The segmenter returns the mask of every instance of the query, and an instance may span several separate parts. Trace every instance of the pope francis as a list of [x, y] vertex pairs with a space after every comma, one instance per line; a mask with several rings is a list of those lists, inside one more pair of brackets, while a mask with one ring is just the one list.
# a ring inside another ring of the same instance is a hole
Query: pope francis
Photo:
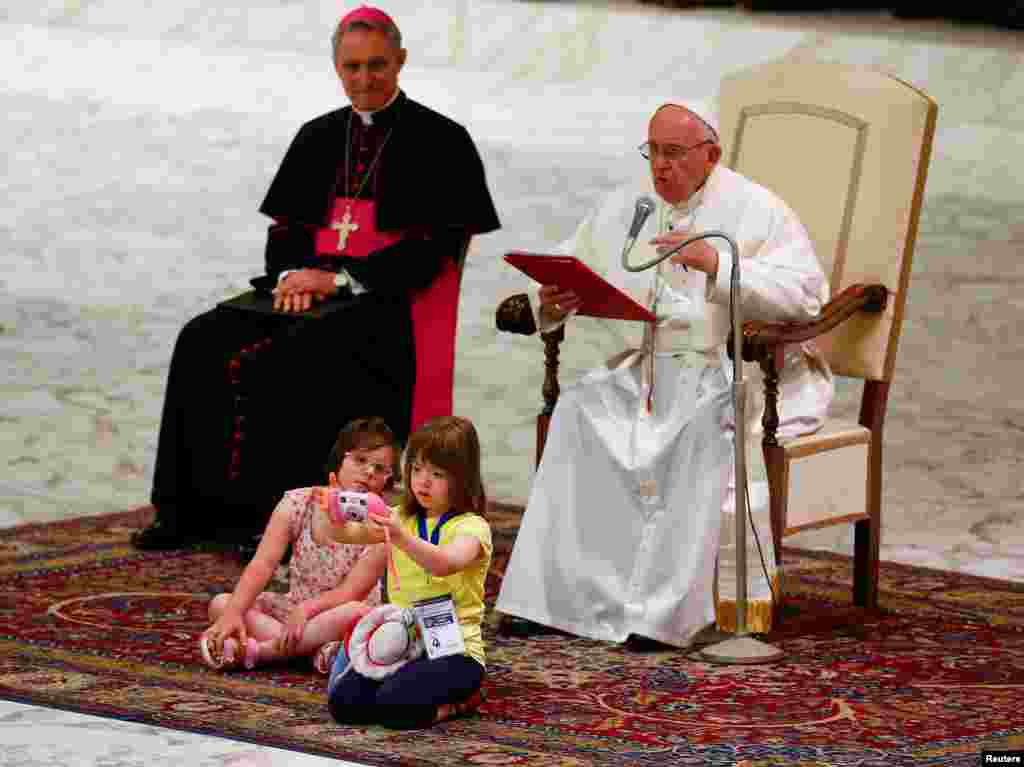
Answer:
[[[621, 264], [622, 244], [639, 196], [653, 194], [655, 204], [629, 260], [642, 264], [700, 231], [723, 230], [737, 242], [742, 260], [740, 295], [744, 319], [793, 320], [815, 317], [828, 297], [828, 284], [804, 227], [785, 203], [769, 190], [720, 165], [721, 150], [713, 119], [705, 110], [667, 103], [653, 113], [641, 152], [649, 163], [650, 177], [612, 192], [559, 250], [575, 256], [648, 307], [659, 319], [655, 324], [603, 321], [621, 340], [624, 351], [562, 392], [552, 417], [546, 444], [497, 602], [498, 611], [589, 638], [623, 643], [630, 635], [684, 648], [716, 617], [716, 563], [719, 616], [736, 583], [726, 550], [734, 514], [732, 364], [726, 357], [732, 260], [726, 243], [711, 239], [695, 242], [650, 271], [629, 272]], [[812, 345], [790, 348], [780, 376], [780, 438], [811, 432], [820, 426], [833, 393], [832, 376]], [[768, 630], [774, 565], [768, 525], [759, 528], [765, 569], [755, 542], [750, 545], [748, 627], [754, 632]], [[572, 319], [580, 305], [580, 297], [558, 285], [543, 285], [539, 290], [538, 325], [544, 332]], [[751, 375], [748, 429], [758, 430], [760, 378]], [[763, 514], [767, 495], [752, 487], [752, 509]]]

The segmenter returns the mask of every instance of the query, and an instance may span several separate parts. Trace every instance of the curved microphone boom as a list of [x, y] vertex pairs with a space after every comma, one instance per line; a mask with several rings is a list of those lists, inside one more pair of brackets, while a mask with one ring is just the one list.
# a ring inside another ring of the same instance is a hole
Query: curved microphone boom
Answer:
[[634, 245], [639, 233], [647, 219], [656, 207], [654, 201], [648, 196], [642, 196], [635, 202], [635, 207], [634, 216], [629, 229], [622, 254], [622, 258], [623, 266], [628, 269], [627, 262], [627, 258]]
[[[627, 271], [639, 272], [657, 265], [691, 243], [710, 238], [720, 238], [726, 242], [730, 251], [732, 263], [729, 306], [730, 320], [734, 342], [733, 369], [734, 440], [735, 502], [736, 593], [735, 598], [737, 627], [734, 638], [716, 644], [701, 651], [701, 657], [714, 662], [748, 664], [772, 662], [782, 656], [782, 651], [750, 636], [747, 621], [747, 600], [746, 522], [749, 514], [747, 499], [746, 417], [745, 413], [746, 389], [741, 359], [742, 317], [740, 298], [740, 261], [738, 245], [729, 234], [717, 230], [698, 233], [643, 264], [631, 266], [627, 263], [627, 254], [650, 210], [641, 216], [641, 203], [650, 198], [639, 198], [633, 224], [622, 258], [622, 265]], [[770, 584], [771, 580], [766, 570], [765, 575]]]

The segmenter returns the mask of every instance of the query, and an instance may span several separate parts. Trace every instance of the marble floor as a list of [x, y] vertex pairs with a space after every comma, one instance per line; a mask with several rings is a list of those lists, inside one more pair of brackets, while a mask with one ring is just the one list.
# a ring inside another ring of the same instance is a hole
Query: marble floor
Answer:
[[[723, 74], [787, 55], [877, 66], [926, 90], [941, 106], [916, 255], [911, 296], [887, 424], [882, 558], [1024, 581], [1024, 406], [1021, 334], [1024, 231], [1019, 159], [1024, 153], [1024, 41], [1019, 32], [936, 21], [900, 22], [883, 13], [757, 14], [728, 8], [677, 10], [627, 3], [392, 0], [386, 6], [402, 27], [410, 57], [401, 84], [414, 97], [464, 122], [478, 142], [505, 228], [474, 241], [460, 305], [456, 407], [481, 427], [488, 489], [498, 499], [522, 503], [527, 492], [541, 377], [539, 341], [496, 333], [492, 313], [498, 300], [527, 287], [499, 258], [507, 249], [543, 249], [563, 239], [597, 198], [639, 168], [636, 154], [650, 109], [668, 98], [713, 100]], [[255, 211], [288, 141], [301, 122], [342, 102], [329, 57], [329, 34], [339, 6], [325, 0], [191, 0], [142, 6], [127, 0], [44, 0], [34, 5], [6, 0], [0, 4], [0, 51], [3, 163], [0, 222], [0, 526], [102, 513], [146, 503], [165, 377], [175, 333], [189, 317], [243, 288], [260, 267], [265, 223]], [[0, 701], [0, 765], [307, 764], [315, 757]], [[564, 351], [562, 381], [570, 380], [605, 357], [604, 337], [582, 327]], [[848, 549], [845, 532], [800, 536], [795, 544]], [[856, 414], [857, 391], [842, 383], [835, 409], [846, 415]]]
[[136, 723], [5, 701], [0, 701], [0, 766], [7, 767], [326, 767], [359, 767], [355, 763], [324, 757]]

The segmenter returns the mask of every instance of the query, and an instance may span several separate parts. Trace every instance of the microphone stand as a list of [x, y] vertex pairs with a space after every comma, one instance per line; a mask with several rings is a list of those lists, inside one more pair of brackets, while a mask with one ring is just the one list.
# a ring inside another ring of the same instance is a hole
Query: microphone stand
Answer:
[[689, 238], [665, 253], [645, 263], [635, 266], [628, 265], [627, 258], [632, 243], [628, 243], [622, 254], [622, 266], [629, 272], [639, 272], [657, 265], [691, 243], [713, 237], [724, 239], [729, 247], [732, 260], [730, 291], [730, 313], [733, 336], [733, 396], [735, 419], [735, 492], [736, 602], [736, 631], [734, 637], [703, 649], [700, 654], [706, 660], [726, 664], [754, 664], [772, 662], [784, 655], [782, 651], [751, 636], [747, 626], [747, 567], [746, 544], [747, 504], [746, 493], [747, 479], [746, 430], [745, 406], [746, 402], [746, 383], [743, 379], [742, 360], [742, 314], [740, 300], [740, 263], [738, 246], [729, 235], [721, 231], [707, 231]]

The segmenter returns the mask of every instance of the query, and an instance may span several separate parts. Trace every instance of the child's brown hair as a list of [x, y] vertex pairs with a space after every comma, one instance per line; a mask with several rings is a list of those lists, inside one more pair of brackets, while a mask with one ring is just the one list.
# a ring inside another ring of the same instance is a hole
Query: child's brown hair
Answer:
[[392, 450], [392, 473], [385, 487], [391, 488], [399, 475], [400, 468], [400, 450], [393, 432], [384, 419], [376, 416], [356, 418], [342, 428], [337, 438], [328, 462], [328, 471], [338, 471], [346, 453], [354, 450], [370, 451], [389, 446]]
[[402, 511], [407, 514], [425, 513], [411, 490], [412, 467], [416, 461], [426, 461], [445, 471], [449, 477], [449, 490], [452, 509], [458, 513], [470, 511], [485, 517], [486, 497], [481, 474], [480, 445], [476, 429], [469, 419], [455, 416], [444, 416], [433, 419], [422, 426], [410, 437], [405, 450], [404, 469], [405, 490], [402, 502]]

